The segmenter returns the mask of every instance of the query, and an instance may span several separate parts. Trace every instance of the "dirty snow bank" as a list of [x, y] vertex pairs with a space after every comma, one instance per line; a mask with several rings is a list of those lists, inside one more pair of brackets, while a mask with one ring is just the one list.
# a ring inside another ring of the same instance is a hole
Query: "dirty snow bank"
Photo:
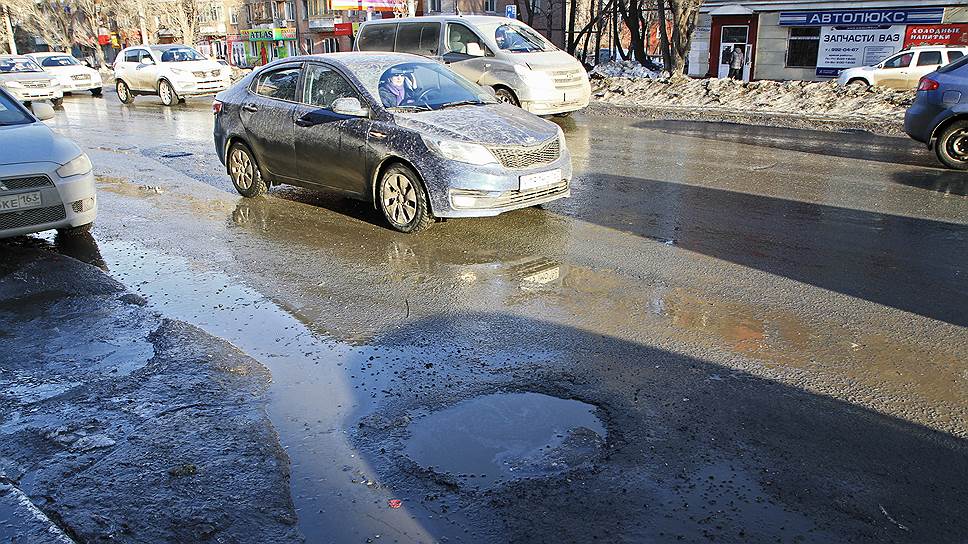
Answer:
[[608, 76], [592, 71], [592, 93], [596, 100], [609, 104], [634, 107], [709, 110], [724, 110], [762, 114], [794, 114], [803, 116], [880, 118], [899, 121], [914, 98], [914, 92], [877, 88], [862, 90], [838, 86], [835, 82], [771, 81], [740, 82], [728, 79], [692, 79], [686, 78], [618, 77]]
[[614, 78], [639, 79], [643, 78], [656, 79], [660, 77], [660, 73], [649, 69], [634, 61], [612, 61], [596, 65], [589, 74], [593, 77], [597, 76], [607, 78]]

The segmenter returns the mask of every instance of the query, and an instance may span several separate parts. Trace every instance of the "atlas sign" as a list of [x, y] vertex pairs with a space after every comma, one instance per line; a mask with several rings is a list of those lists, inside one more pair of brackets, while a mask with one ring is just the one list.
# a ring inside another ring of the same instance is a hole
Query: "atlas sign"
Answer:
[[942, 21], [944, 13], [944, 8], [916, 8], [914, 9], [880, 9], [780, 12], [779, 22], [780, 26], [860, 26], [914, 24], [936, 24]]

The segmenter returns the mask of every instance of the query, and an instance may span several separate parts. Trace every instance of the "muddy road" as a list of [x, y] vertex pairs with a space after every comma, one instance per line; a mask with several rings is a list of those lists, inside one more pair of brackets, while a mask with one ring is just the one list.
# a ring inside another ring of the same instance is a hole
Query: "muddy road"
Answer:
[[[278, 440], [249, 447], [284, 450], [290, 474], [239, 479], [290, 493], [294, 520], [287, 521], [284, 499], [271, 495], [278, 519], [297, 529], [274, 533], [309, 542], [767, 542], [963, 542], [968, 526], [963, 514], [968, 488], [968, 176], [939, 169], [927, 151], [902, 138], [691, 122], [618, 119], [581, 115], [560, 121], [577, 167], [572, 199], [487, 219], [451, 220], [414, 237], [394, 233], [370, 206], [334, 195], [283, 186], [254, 201], [237, 196], [214, 154], [208, 101], [167, 109], [148, 97], [124, 108], [110, 94], [104, 100], [70, 96], [50, 124], [88, 150], [99, 178], [100, 215], [90, 237], [69, 243], [44, 235], [0, 242], [14, 272], [34, 265], [44, 254], [70, 256], [100, 268], [166, 324], [139, 333], [155, 342], [172, 322], [205, 333], [235, 356], [260, 363], [272, 376], [264, 394], [246, 383], [245, 415], [263, 404]], [[153, 517], [132, 514], [120, 540], [151, 539]], [[44, 494], [25, 473], [18, 489], [40, 506]], [[206, 538], [231, 536], [232, 519], [221, 516]], [[0, 316], [7, 336], [20, 315], [12, 302]], [[121, 515], [97, 503], [87, 507], [102, 517]], [[237, 467], [238, 472], [261, 471], [259, 462]], [[8, 388], [17, 377], [0, 368]]]

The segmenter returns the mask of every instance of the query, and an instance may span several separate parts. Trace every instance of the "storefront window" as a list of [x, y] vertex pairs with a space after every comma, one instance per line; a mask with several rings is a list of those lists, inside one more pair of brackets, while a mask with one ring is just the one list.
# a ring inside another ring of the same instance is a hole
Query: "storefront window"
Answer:
[[786, 67], [791, 68], [816, 68], [819, 48], [820, 31], [821, 27], [793, 27], [789, 29], [790, 31]]

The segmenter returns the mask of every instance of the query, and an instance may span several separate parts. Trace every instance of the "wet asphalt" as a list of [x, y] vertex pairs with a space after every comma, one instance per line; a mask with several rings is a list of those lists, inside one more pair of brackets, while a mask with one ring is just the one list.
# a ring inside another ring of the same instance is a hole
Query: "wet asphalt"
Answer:
[[371, 206], [328, 194], [283, 186], [254, 201], [237, 196], [214, 153], [208, 100], [168, 109], [148, 96], [127, 107], [107, 98], [69, 97], [50, 125], [88, 150], [99, 178], [99, 217], [91, 237], [70, 243], [10, 241], [1, 244], [36, 244], [100, 267], [166, 317], [186, 322], [230, 343], [268, 368], [272, 375], [268, 413], [291, 463], [291, 489], [300, 531], [309, 542], [569, 542], [964, 542], [968, 485], [968, 175], [939, 169], [929, 151], [904, 138], [682, 121], [614, 119], [583, 114], [561, 120], [577, 170], [570, 199], [489, 219], [448, 220], [415, 237], [388, 230]]

